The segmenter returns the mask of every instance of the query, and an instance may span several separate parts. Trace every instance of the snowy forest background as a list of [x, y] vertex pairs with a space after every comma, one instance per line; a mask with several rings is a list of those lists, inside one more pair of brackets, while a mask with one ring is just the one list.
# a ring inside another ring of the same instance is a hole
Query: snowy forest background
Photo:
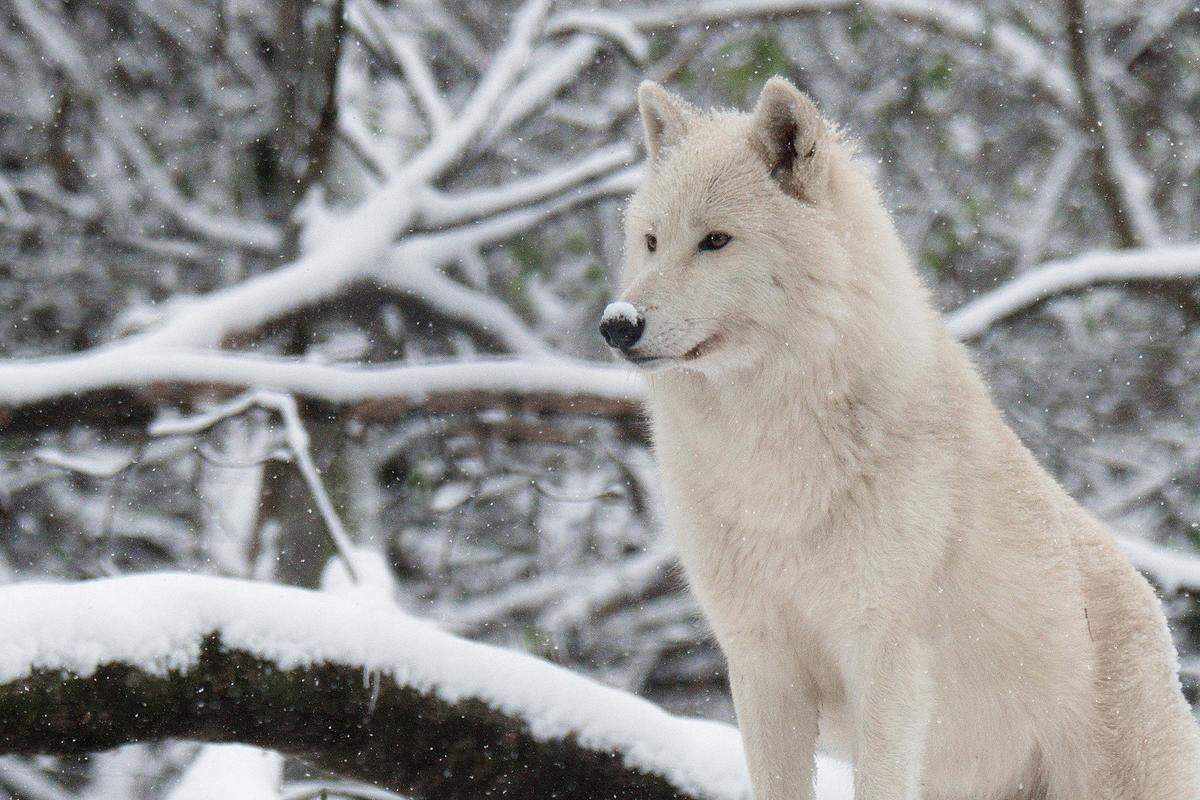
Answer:
[[[1161, 588], [1184, 659], [1184, 686], [1195, 701], [1200, 670], [1200, 356], [1200, 11], [1193, 2], [816, 0], [638, 3], [328, 0], [0, 0], [0, 582], [70, 581], [167, 570], [279, 583], [356, 598], [368, 616], [384, 601], [452, 633], [545, 659], [681, 714], [731, 720], [721, 659], [678, 575], [658, 515], [655, 471], [638, 405], [640, 379], [611, 361], [595, 329], [622, 257], [620, 211], [643, 166], [633, 90], [647, 76], [703, 105], [748, 107], [769, 75], [786, 74], [859, 140], [917, 263], [1022, 439], [1077, 498], [1116, 529], [1133, 560]], [[48, 709], [11, 710], [22, 668], [63, 666], [49, 621], [14, 587], [0, 590], [0, 730], [1, 795], [31, 799], [396, 797], [346, 780], [374, 778], [369, 769], [316, 772], [301, 762], [126, 730], [91, 747], [69, 731], [95, 722], [87, 708], [27, 736], [13, 720], [40, 718]], [[461, 787], [401, 778], [387, 788], [427, 797], [463, 796]], [[64, 593], [61, 606], [102, 632], [105, 623]], [[136, 739], [153, 739], [95, 756], [76, 752]], [[356, 565], [353, 578], [329, 566], [340, 551]], [[475, 749], [472, 730], [439, 747]], [[537, 796], [509, 774], [510, 797]], [[201, 725], [184, 738], [221, 740]]]

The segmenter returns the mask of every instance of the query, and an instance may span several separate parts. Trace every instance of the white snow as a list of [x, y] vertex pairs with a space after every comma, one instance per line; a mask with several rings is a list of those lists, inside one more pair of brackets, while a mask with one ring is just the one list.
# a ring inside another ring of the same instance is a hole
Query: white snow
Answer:
[[1185, 552], [1173, 550], [1156, 545], [1144, 540], [1118, 535], [1116, 539], [1119, 546], [1137, 569], [1151, 579], [1167, 594], [1173, 594], [1183, 589], [1194, 591], [1200, 590], [1200, 559]]
[[349, 555], [354, 564], [354, 575], [347, 568], [344, 556], [328, 559], [321, 573], [320, 586], [324, 592], [370, 606], [381, 605], [389, 609], [394, 605], [396, 586], [392, 568], [381, 552], [363, 547], [353, 547]]
[[640, 319], [640, 315], [636, 308], [630, 303], [623, 301], [618, 301], [609, 304], [604, 310], [600, 321], [605, 322], [615, 319], [621, 319], [635, 324]]
[[133, 460], [130, 451], [116, 448], [99, 448], [90, 453], [67, 453], [53, 448], [43, 447], [34, 451], [32, 458], [48, 466], [96, 478], [111, 478], [131, 465]]
[[418, 403], [437, 393], [478, 391], [519, 394], [544, 393], [636, 401], [644, 397], [645, 383], [634, 373], [620, 368], [575, 361], [547, 361], [523, 359], [503, 359], [418, 365], [359, 367], [311, 363], [296, 359], [193, 350], [142, 351], [134, 353], [117, 348], [95, 350], [83, 356], [0, 362], [0, 404], [21, 405], [55, 397], [104, 388], [145, 386], [160, 382], [212, 383], [233, 386], [259, 386], [338, 403], [375, 399], [398, 398]]
[[210, 744], [202, 747], [198, 756], [188, 767], [179, 781], [167, 795], [167, 800], [212, 800], [217, 797], [223, 800], [278, 800], [282, 772], [283, 758], [278, 753], [240, 744]]
[[[389, 675], [396, 681], [454, 702], [470, 696], [526, 721], [533, 736], [544, 740], [573, 734], [584, 747], [623, 753], [625, 763], [663, 776], [683, 791], [736, 800], [749, 798], [748, 778], [737, 730], [722, 723], [672, 716], [649, 702], [524, 654], [459, 639], [394, 609], [280, 585], [165, 572], [71, 584], [17, 584], [0, 589], [0, 683], [15, 681], [35, 669], [60, 669], [87, 676], [104, 662], [129, 662], [157, 674], [195, 664], [203, 638], [216, 631], [228, 647], [244, 650], [290, 669], [320, 662], [344, 664]], [[818, 774], [822, 800], [852, 797], [847, 766], [821, 758]]]

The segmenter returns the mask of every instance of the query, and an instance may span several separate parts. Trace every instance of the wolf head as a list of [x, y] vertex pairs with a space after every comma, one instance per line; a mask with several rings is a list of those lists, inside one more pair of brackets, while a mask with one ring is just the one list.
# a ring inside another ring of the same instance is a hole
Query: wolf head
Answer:
[[881, 261], [905, 261], [889, 219], [868, 179], [852, 162], [850, 149], [809, 98], [778, 76], [767, 81], [752, 113], [703, 112], [651, 82], [642, 83], [637, 97], [650, 159], [646, 177], [626, 210], [626, 259], [619, 302], [610, 306], [600, 324], [605, 340], [630, 362], [647, 369], [688, 369], [712, 375], [730, 369], [759, 367], [765, 357], [788, 353], [798, 358], [821, 359], [846, 338], [856, 321], [874, 314], [863, 294], [876, 295], [888, 281], [877, 276]]

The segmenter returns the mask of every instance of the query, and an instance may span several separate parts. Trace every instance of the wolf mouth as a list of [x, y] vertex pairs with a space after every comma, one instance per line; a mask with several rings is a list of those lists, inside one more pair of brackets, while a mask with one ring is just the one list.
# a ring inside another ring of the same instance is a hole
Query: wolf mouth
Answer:
[[722, 336], [719, 332], [711, 335], [701, 341], [683, 354], [682, 360], [689, 361], [694, 360], [711, 351], [720, 343]]
[[693, 361], [712, 351], [724, 339], [719, 332], [704, 339], [681, 355], [677, 356], [653, 355], [640, 355], [626, 351], [621, 354], [627, 361], [642, 369], [650, 369], [661, 366]]

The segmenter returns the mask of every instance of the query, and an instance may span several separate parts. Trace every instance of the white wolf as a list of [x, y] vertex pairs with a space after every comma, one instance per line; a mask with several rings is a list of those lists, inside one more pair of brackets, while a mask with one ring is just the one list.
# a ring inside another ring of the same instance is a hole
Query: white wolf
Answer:
[[1176, 655], [1156, 595], [1120, 553], [1111, 536], [1046, 474], [1002, 419], [962, 347], [945, 331], [870, 181], [852, 158], [852, 148], [795, 87], [776, 77], [766, 84], [753, 113], [701, 112], [651, 82], [641, 85], [639, 99], [651, 164], [627, 211], [627, 259], [620, 302], [609, 307], [601, 326], [607, 341], [649, 373], [649, 406], [670, 521], [687, 574], [728, 660], [733, 695], [758, 800], [807, 800], [813, 793], [814, 748], [820, 744], [854, 762], [857, 800], [1200, 800], [1200, 733], [1178, 685]]

